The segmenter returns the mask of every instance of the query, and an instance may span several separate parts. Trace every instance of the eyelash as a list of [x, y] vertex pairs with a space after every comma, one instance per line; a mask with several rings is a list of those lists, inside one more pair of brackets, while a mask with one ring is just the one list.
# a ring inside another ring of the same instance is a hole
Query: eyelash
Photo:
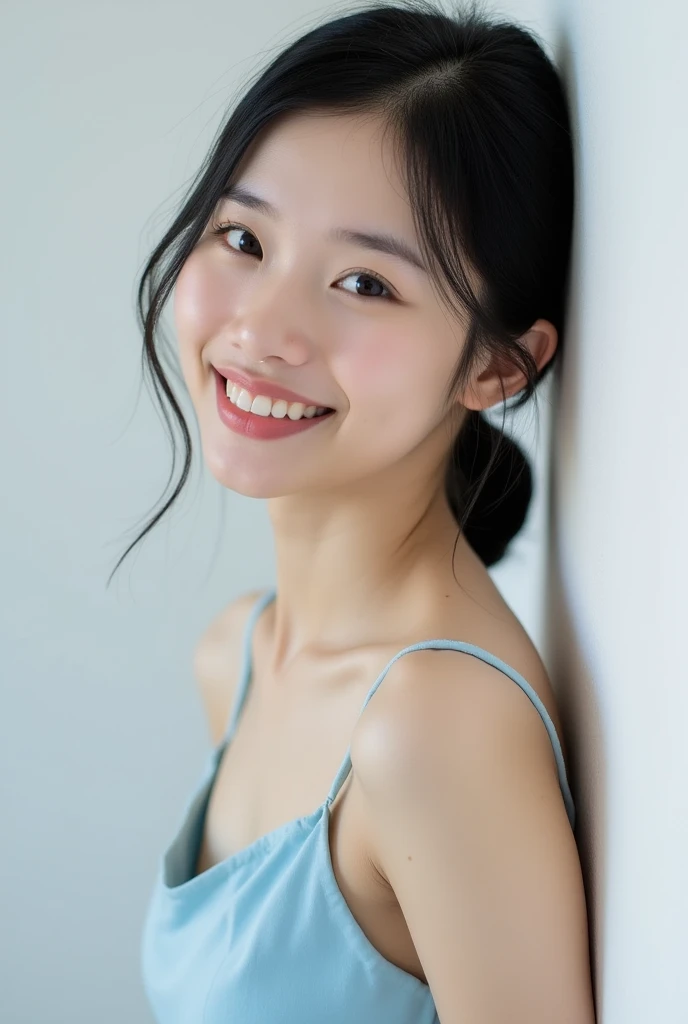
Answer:
[[[392, 287], [385, 281], [376, 275], [364, 269], [354, 269], [347, 274], [342, 280], [357, 274], [363, 276], [365, 276], [378, 283], [389, 293], [386, 295], [365, 295], [358, 293], [348, 292], [356, 298], [394, 301], [395, 298]], [[226, 235], [231, 229], [238, 229], [247, 233], [256, 238], [253, 233], [242, 225], [234, 222], [228, 222], [218, 225], [214, 225], [212, 233], [217, 236]], [[253, 254], [242, 253], [238, 250], [228, 247], [230, 251], [238, 255], [251, 255]]]

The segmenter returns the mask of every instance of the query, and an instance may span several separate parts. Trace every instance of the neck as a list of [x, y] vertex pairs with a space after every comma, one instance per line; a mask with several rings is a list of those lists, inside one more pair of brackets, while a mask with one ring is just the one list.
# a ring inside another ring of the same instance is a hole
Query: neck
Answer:
[[[277, 674], [299, 655], [344, 651], [359, 644], [397, 638], [406, 621], [419, 624], [432, 608], [446, 600], [447, 587], [457, 588], [452, 573], [452, 555], [459, 528], [445, 499], [441, 473], [424, 488], [416, 491], [414, 497], [380, 475], [345, 491], [306, 496], [302, 494], [270, 499], [268, 506], [274, 533], [277, 597], [270, 671]], [[456, 549], [456, 566], [468, 546], [462, 536]]]

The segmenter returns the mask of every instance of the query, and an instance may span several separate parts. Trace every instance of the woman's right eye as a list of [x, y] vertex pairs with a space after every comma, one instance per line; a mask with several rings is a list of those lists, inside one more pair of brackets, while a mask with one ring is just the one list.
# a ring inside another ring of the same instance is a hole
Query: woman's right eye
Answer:
[[[255, 237], [250, 231], [236, 224], [228, 223], [230, 224], [218, 225], [214, 230], [214, 234], [219, 235], [226, 235], [227, 239], [227, 243], [231, 249], [250, 255], [260, 255], [251, 250], [251, 242], [246, 245], [242, 244], [241, 236], [248, 236], [258, 248], [260, 251], [260, 246]], [[229, 240], [233, 237], [233, 241]]]

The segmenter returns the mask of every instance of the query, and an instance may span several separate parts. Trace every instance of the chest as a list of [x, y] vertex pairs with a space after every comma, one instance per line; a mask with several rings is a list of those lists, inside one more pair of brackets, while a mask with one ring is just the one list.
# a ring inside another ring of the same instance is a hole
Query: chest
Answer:
[[[258, 687], [250, 687], [232, 738], [222, 756], [207, 807], [196, 868], [197, 874], [254, 843], [258, 838], [314, 811], [325, 800], [351, 741], [375, 664], [381, 659], [379, 654], [366, 665], [349, 666], [346, 673], [326, 686], [321, 683], [295, 697], [295, 690], [282, 698], [275, 693], [263, 695]], [[349, 771], [330, 810], [329, 847], [333, 876], [351, 913], [368, 940], [383, 957], [423, 981], [426, 980], [407, 927], [394, 894], [375, 869], [370, 850], [369, 831], [364, 802], [353, 770]]]

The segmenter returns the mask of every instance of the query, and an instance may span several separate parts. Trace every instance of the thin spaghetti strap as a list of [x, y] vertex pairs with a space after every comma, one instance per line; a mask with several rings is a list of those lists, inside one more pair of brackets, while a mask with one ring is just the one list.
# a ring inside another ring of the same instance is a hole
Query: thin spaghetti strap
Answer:
[[[368, 692], [361, 708], [360, 715], [394, 663], [402, 656], [411, 652], [424, 649], [454, 650], [474, 656], [498, 669], [511, 678], [527, 695], [540, 715], [546, 728], [553, 748], [561, 790], [572, 831], [575, 827], [576, 812], [566, 774], [566, 769], [560, 742], [554, 725], [543, 703], [533, 688], [520, 673], [493, 654], [475, 645], [463, 641], [444, 639], [436, 639], [416, 643], [401, 650], [388, 662]], [[350, 745], [325, 800], [329, 804], [333, 801], [351, 768]]]
[[248, 690], [251, 677], [253, 664], [252, 653], [252, 641], [256, 623], [259, 616], [267, 604], [274, 599], [276, 592], [274, 588], [268, 588], [257, 600], [251, 610], [244, 628], [239, 680], [236, 689], [231, 712], [222, 745], [227, 745], [233, 736]]

